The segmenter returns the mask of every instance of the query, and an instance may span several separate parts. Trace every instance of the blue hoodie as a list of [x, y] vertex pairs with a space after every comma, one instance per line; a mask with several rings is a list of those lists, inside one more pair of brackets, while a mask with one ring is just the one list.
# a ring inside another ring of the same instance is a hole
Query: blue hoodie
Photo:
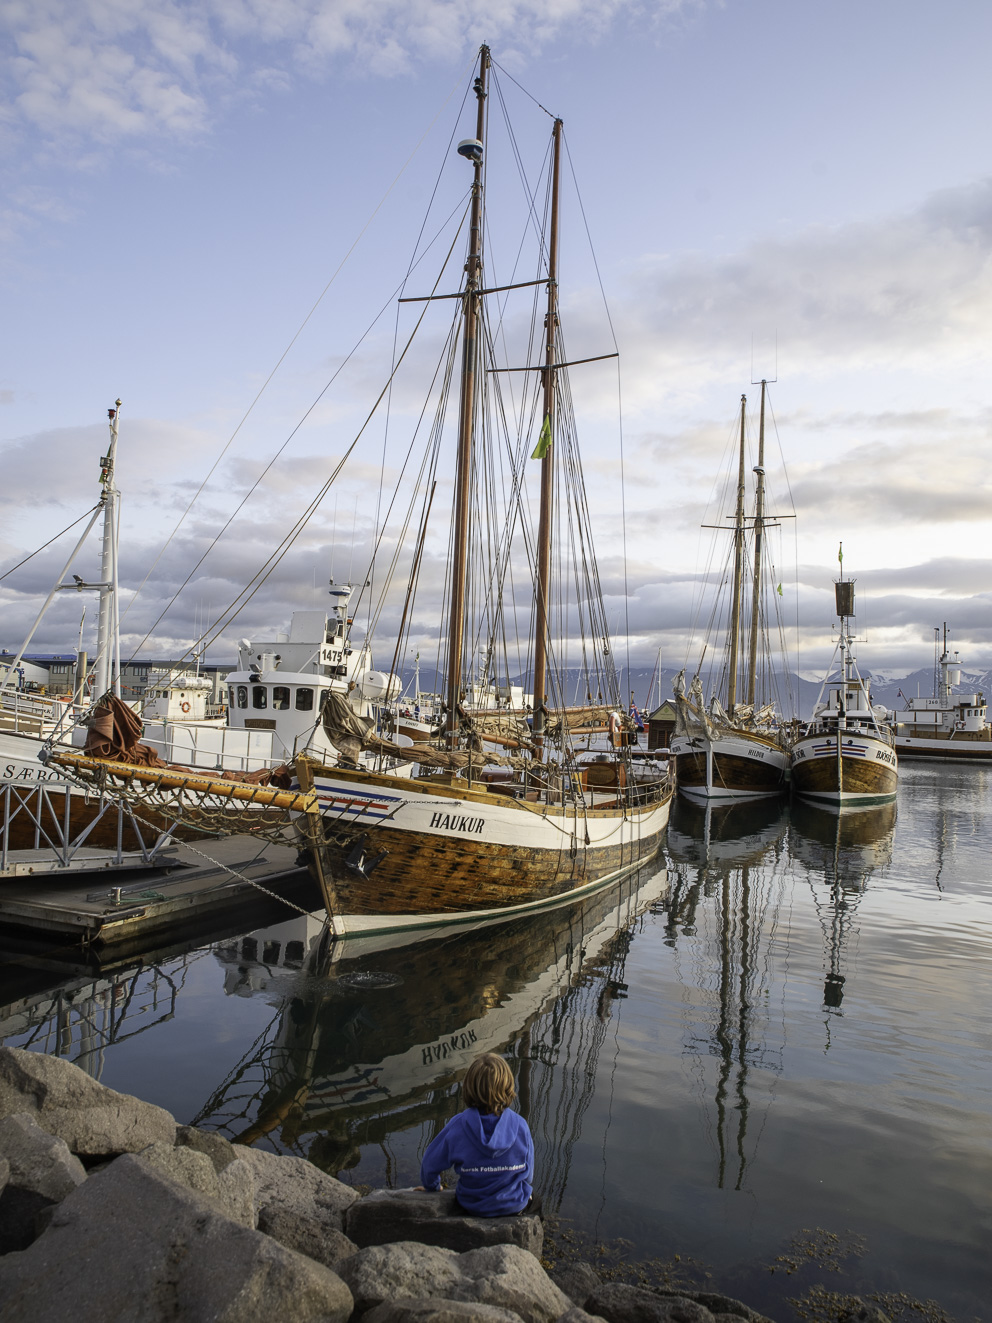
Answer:
[[534, 1154], [532, 1137], [526, 1122], [516, 1111], [506, 1110], [499, 1115], [481, 1113], [475, 1108], [467, 1108], [452, 1119], [426, 1149], [421, 1168], [421, 1184], [428, 1190], [439, 1190], [441, 1173], [453, 1166], [458, 1176], [457, 1200], [467, 1212], [479, 1216], [497, 1216], [517, 1213], [527, 1206], [532, 1194]]

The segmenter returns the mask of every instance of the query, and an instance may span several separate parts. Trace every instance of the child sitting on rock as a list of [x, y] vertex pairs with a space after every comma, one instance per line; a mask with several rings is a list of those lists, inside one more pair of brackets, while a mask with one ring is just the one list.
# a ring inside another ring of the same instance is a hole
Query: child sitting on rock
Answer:
[[456, 1200], [462, 1211], [473, 1216], [491, 1217], [538, 1210], [532, 1187], [534, 1157], [533, 1140], [526, 1121], [509, 1107], [516, 1095], [512, 1071], [502, 1057], [487, 1053], [477, 1058], [468, 1069], [461, 1089], [465, 1109], [453, 1118], [427, 1148], [422, 1161], [421, 1176], [423, 1190], [440, 1190], [440, 1173], [453, 1166], [458, 1176]]

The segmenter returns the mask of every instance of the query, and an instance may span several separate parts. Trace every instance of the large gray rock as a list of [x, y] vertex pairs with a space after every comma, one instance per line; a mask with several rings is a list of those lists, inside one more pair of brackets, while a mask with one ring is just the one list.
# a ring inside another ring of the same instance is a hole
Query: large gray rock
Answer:
[[637, 1287], [618, 1283], [606, 1283], [598, 1286], [585, 1300], [583, 1307], [586, 1312], [600, 1316], [610, 1323], [710, 1323], [713, 1318], [728, 1323], [771, 1323], [768, 1319], [737, 1300], [714, 1292]]
[[551, 1281], [534, 1256], [514, 1245], [498, 1245], [458, 1254], [444, 1248], [407, 1242], [367, 1247], [337, 1266], [339, 1273], [353, 1292], [357, 1312], [364, 1313], [387, 1301], [433, 1297], [489, 1305], [516, 1313], [526, 1323], [551, 1323], [570, 1307], [571, 1302]]
[[255, 1210], [257, 1219], [267, 1209], [277, 1208], [311, 1218], [319, 1228], [343, 1231], [343, 1214], [359, 1197], [353, 1189], [323, 1172], [312, 1163], [296, 1157], [277, 1155], [248, 1147], [239, 1147], [238, 1153], [252, 1168], [255, 1179]]
[[519, 1314], [528, 1323], [550, 1323], [569, 1309], [571, 1302], [550, 1279], [534, 1256], [514, 1245], [501, 1245], [470, 1251], [459, 1256], [459, 1266], [466, 1279], [466, 1285], [452, 1298], [472, 1299], [510, 1309]]
[[363, 1323], [521, 1323], [520, 1316], [510, 1311], [487, 1305], [440, 1299], [425, 1298], [382, 1303], [364, 1315]]
[[254, 1168], [246, 1161], [239, 1159], [228, 1164], [218, 1172], [218, 1198], [221, 1206], [233, 1220], [252, 1228], [258, 1223], [255, 1207], [256, 1182]]
[[10, 1169], [9, 1164], [5, 1158], [0, 1157], [0, 1193], [1, 1195], [8, 1181], [10, 1173]]
[[65, 1142], [43, 1130], [28, 1112], [5, 1116], [0, 1122], [0, 1154], [9, 1164], [9, 1184], [37, 1194], [53, 1203], [61, 1200], [86, 1179], [86, 1171], [79, 1159], [71, 1153]]
[[269, 1203], [262, 1208], [258, 1216], [258, 1229], [288, 1248], [314, 1259], [335, 1271], [340, 1262], [354, 1254], [358, 1247], [342, 1232], [296, 1207], [291, 1207], [278, 1203]]
[[225, 1215], [245, 1226], [254, 1228], [256, 1222], [254, 1208], [255, 1183], [253, 1169], [246, 1161], [231, 1162], [218, 1173], [209, 1155], [187, 1147], [155, 1143], [142, 1150], [138, 1156], [171, 1179], [213, 1200]]
[[176, 1121], [165, 1110], [102, 1086], [75, 1065], [47, 1054], [0, 1047], [0, 1117], [26, 1112], [32, 1115], [42, 1129], [64, 1141], [72, 1152], [85, 1158], [99, 1158], [140, 1150], [157, 1141], [174, 1144]]
[[56, 1207], [48, 1230], [27, 1251], [0, 1259], [0, 1289], [4, 1323], [59, 1323], [68, 1317], [75, 1323], [158, 1323], [178, 1319], [193, 1323], [270, 1323], [275, 1319], [292, 1318], [295, 1323], [346, 1323], [354, 1304], [345, 1284], [326, 1268], [223, 1216], [207, 1198], [181, 1186], [140, 1158], [127, 1154], [87, 1180]]
[[194, 1127], [181, 1125], [177, 1127], [175, 1142], [177, 1146], [187, 1147], [204, 1154], [210, 1158], [218, 1174], [228, 1165], [244, 1154], [219, 1133], [200, 1130]]
[[459, 1212], [454, 1191], [430, 1192], [411, 1190], [378, 1190], [354, 1202], [345, 1213], [344, 1229], [351, 1240], [360, 1247], [404, 1241], [412, 1241], [444, 1247], [461, 1252], [496, 1244], [515, 1244], [539, 1257], [543, 1248], [543, 1224], [537, 1215], [521, 1215], [490, 1218], [468, 1216]]
[[0, 1254], [26, 1249], [40, 1233], [39, 1217], [86, 1180], [86, 1172], [79, 1159], [72, 1154], [65, 1143], [42, 1130], [29, 1113], [18, 1113], [0, 1119], [0, 1153], [7, 1167], [8, 1181], [0, 1196]]
[[356, 1310], [362, 1314], [387, 1301], [430, 1297], [453, 1298], [450, 1293], [461, 1278], [457, 1265], [458, 1256], [454, 1251], [410, 1242], [363, 1248], [337, 1266], [337, 1271], [352, 1292]]
[[688, 1299], [707, 1308], [716, 1318], [723, 1319], [744, 1320], [744, 1323], [772, 1323], [769, 1319], [736, 1299], [714, 1292], [653, 1287], [651, 1292], [665, 1298], [676, 1297]]
[[560, 1289], [579, 1307], [584, 1307], [586, 1300], [602, 1284], [602, 1280], [590, 1263], [578, 1259], [550, 1273], [551, 1278]]
[[584, 1310], [578, 1306], [574, 1306], [559, 1318], [558, 1323], [605, 1323], [605, 1320], [601, 1320], [598, 1316], [589, 1314]]
[[693, 1299], [677, 1295], [663, 1296], [649, 1289], [618, 1283], [604, 1283], [590, 1295], [584, 1306], [586, 1312], [599, 1316], [609, 1323], [713, 1323], [713, 1315], [710, 1310]]

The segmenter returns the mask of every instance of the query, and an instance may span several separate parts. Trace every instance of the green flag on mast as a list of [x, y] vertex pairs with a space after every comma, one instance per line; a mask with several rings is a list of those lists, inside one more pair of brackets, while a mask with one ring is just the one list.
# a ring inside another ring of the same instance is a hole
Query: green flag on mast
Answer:
[[546, 414], [538, 441], [531, 457], [533, 459], [543, 459], [547, 454], [550, 448], [551, 442], [551, 430], [550, 417]]

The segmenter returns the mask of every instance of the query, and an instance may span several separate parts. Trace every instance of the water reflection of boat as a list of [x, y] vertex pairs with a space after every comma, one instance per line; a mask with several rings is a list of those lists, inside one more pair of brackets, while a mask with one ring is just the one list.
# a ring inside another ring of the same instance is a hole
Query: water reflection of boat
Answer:
[[810, 867], [821, 869], [829, 876], [866, 881], [872, 870], [891, 863], [896, 819], [896, 803], [892, 802], [869, 808], [833, 809], [798, 799], [791, 806], [790, 852], [793, 858]]
[[[698, 806], [679, 801], [669, 829], [669, 850], [673, 865], [668, 917], [670, 942], [694, 939], [706, 955], [688, 967], [698, 969], [701, 985], [687, 998], [685, 1054], [718, 1059], [713, 1094], [716, 1115], [717, 1185], [741, 1190], [758, 1140], [748, 1138], [750, 1104], [748, 1085], [751, 1070], [781, 1070], [781, 1048], [770, 1044], [770, 1021], [764, 981], [771, 974], [765, 938], [775, 930], [786, 883], [784, 840], [789, 811], [780, 801], [768, 800], [725, 806]], [[709, 971], [717, 969], [716, 985]]]
[[894, 802], [867, 809], [833, 810], [796, 800], [791, 807], [790, 856], [807, 869], [814, 902], [824, 935], [824, 974], [823, 1007], [829, 1011], [839, 1011], [843, 1001], [846, 978], [844, 971], [858, 905], [873, 873], [891, 862], [895, 832], [896, 806]]
[[667, 842], [670, 859], [686, 863], [714, 862], [737, 863], [756, 863], [782, 839], [789, 818], [784, 801], [768, 797], [760, 800], [716, 804], [680, 799], [675, 802], [668, 830]]
[[[357, 1162], [359, 1126], [364, 1142], [427, 1122], [442, 1123], [455, 1105], [449, 1089], [480, 1051], [506, 1051], [568, 989], [581, 981], [590, 962], [603, 955], [613, 938], [667, 890], [667, 870], [651, 867], [584, 902], [493, 927], [377, 950], [373, 973], [366, 958], [333, 959], [341, 944], [326, 951], [316, 945], [294, 977], [270, 968], [254, 974], [252, 964], [264, 964], [266, 934], [254, 934], [255, 951], [246, 953], [243, 943], [216, 948], [232, 991], [255, 990], [279, 1007], [272, 1030], [230, 1073], [207, 1101], [194, 1121], [251, 1144], [266, 1135], [288, 1149], [301, 1150], [304, 1135], [315, 1135], [308, 1155], [331, 1171]], [[623, 996], [622, 984], [607, 978], [598, 997]], [[528, 1078], [521, 1063], [521, 1110], [527, 1105]]]

